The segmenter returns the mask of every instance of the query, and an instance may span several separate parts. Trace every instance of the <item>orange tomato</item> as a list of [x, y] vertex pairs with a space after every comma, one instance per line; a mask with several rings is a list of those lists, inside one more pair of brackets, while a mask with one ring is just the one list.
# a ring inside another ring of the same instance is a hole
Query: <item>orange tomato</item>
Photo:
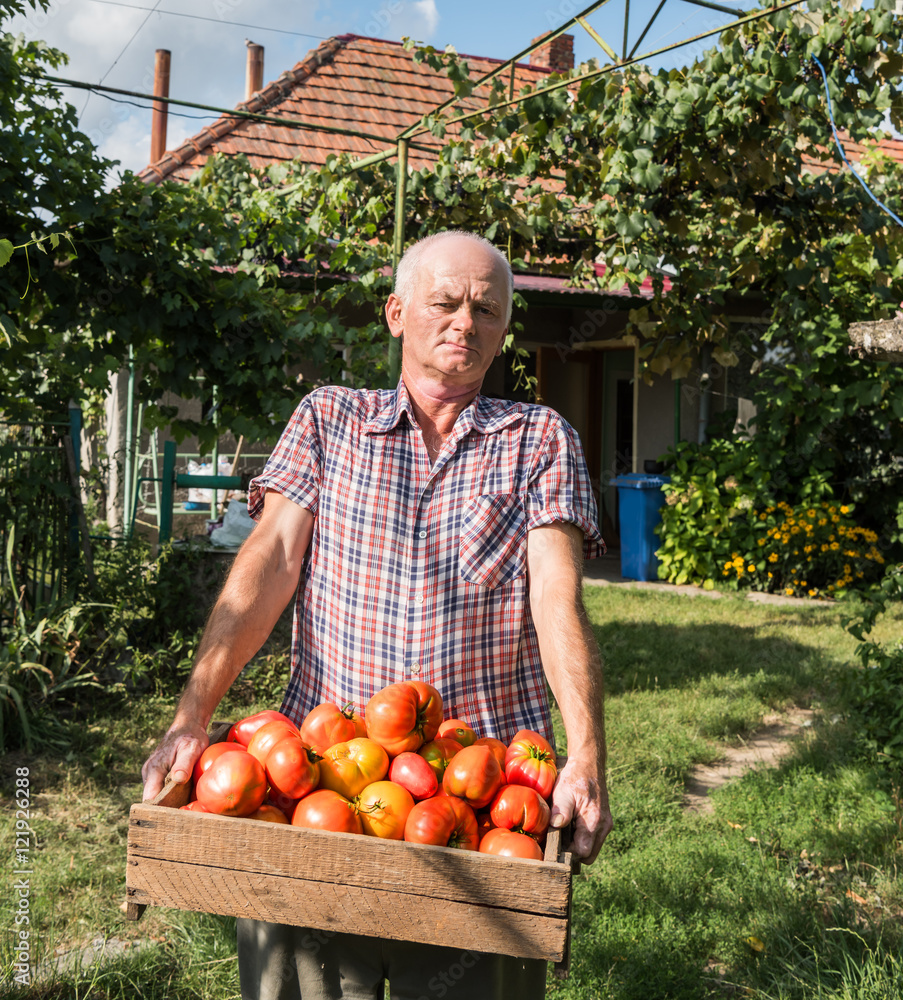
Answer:
[[349, 799], [355, 798], [368, 785], [385, 777], [389, 767], [389, 755], [378, 743], [366, 738], [356, 738], [346, 742], [337, 744], [326, 751], [320, 763], [320, 788], [334, 790]]
[[414, 805], [414, 799], [406, 789], [392, 781], [382, 780], [370, 784], [358, 795], [354, 801], [365, 834], [385, 839], [398, 840], [403, 839], [406, 820]]

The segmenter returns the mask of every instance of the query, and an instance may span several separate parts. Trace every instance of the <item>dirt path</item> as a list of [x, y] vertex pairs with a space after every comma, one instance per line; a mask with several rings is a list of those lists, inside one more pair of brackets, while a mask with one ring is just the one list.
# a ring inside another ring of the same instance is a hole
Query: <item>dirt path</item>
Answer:
[[712, 791], [737, 778], [754, 768], [774, 766], [791, 751], [803, 730], [812, 724], [814, 714], [812, 710], [795, 708], [784, 714], [766, 716], [760, 729], [741, 746], [726, 749], [721, 760], [713, 765], [699, 765], [691, 770], [687, 778], [684, 805], [687, 810], [698, 812], [713, 812], [713, 806], [709, 796]]

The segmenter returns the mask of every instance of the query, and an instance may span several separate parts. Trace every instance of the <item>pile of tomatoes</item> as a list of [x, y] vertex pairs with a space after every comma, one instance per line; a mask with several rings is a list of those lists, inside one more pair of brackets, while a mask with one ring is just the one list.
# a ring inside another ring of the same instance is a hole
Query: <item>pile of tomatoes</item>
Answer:
[[318, 705], [298, 727], [278, 711], [263, 711], [233, 725], [225, 742], [209, 745], [195, 765], [193, 801], [182, 808], [312, 828], [542, 860], [541, 846], [550, 821], [550, 797], [557, 774], [555, 751], [541, 735], [524, 729], [507, 745], [491, 737], [480, 738], [462, 719], [443, 720], [442, 698], [437, 690], [424, 682], [401, 682], [387, 686], [370, 699], [363, 714], [328, 703]]

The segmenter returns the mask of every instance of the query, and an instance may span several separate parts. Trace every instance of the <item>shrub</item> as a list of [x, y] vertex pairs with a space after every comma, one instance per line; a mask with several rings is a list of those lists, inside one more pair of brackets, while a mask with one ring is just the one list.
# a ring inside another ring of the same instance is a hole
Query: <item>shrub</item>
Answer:
[[814, 470], [789, 493], [781, 479], [783, 498], [779, 497], [774, 471], [763, 466], [753, 442], [715, 440], [701, 446], [683, 441], [669, 458], [670, 483], [664, 487], [665, 502], [658, 532], [663, 540], [658, 551], [660, 577], [674, 584], [692, 583], [711, 589], [715, 584], [797, 596], [831, 598], [867, 588], [882, 575], [885, 559], [878, 547], [878, 535], [852, 518], [853, 504], [836, 502], [824, 477]]
[[757, 590], [812, 597], [838, 596], [849, 590], [859, 589], [879, 576], [885, 560], [876, 545], [878, 537], [875, 532], [857, 525], [850, 516], [852, 505], [840, 505], [825, 501], [793, 507], [781, 501], [754, 514], [754, 547], [747, 546], [743, 552], [734, 551], [722, 570], [722, 575]]
[[856, 651], [863, 669], [849, 672], [844, 678], [844, 689], [854, 730], [869, 753], [898, 773], [903, 771], [903, 644], [899, 641], [889, 647], [866, 639], [880, 615], [887, 612], [892, 602], [903, 599], [903, 564], [890, 570], [881, 583], [866, 596], [865, 609], [860, 615], [845, 622], [846, 630], [860, 641]]
[[658, 550], [659, 576], [675, 584], [695, 583], [710, 589], [721, 579], [723, 566], [738, 552], [753, 551], [755, 546], [754, 524], [748, 515], [761, 491], [761, 485], [756, 480], [755, 454], [748, 444], [717, 440], [703, 447], [682, 441], [668, 462], [670, 481], [664, 488], [665, 500], [659, 532], [663, 541]]

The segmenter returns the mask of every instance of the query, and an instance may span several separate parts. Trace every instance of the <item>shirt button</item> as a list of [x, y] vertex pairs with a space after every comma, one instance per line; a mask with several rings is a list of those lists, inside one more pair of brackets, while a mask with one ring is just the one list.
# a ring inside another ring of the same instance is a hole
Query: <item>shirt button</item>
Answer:
[[415, 603], [419, 605], [421, 605], [424, 603], [424, 599], [423, 595], [418, 594], [415, 598]]
[[419, 674], [421, 670], [421, 667], [419, 663], [415, 663], [410, 666], [410, 672], [415, 675]]
[[422, 539], [422, 538], [426, 538], [427, 534], [426, 530], [422, 530], [418, 533], [418, 537]]

